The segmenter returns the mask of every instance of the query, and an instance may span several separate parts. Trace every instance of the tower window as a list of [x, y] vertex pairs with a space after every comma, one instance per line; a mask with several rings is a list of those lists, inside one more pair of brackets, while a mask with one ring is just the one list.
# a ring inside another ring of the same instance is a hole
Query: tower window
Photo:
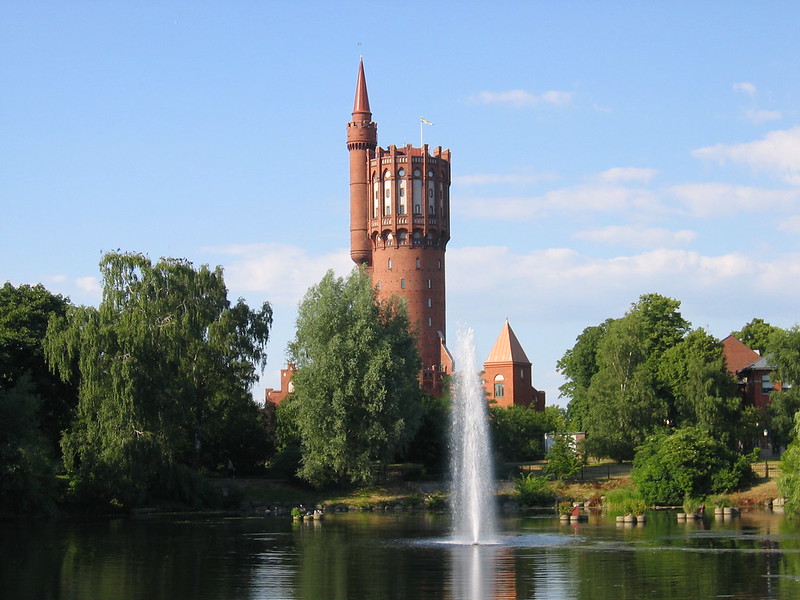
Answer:
[[494, 377], [494, 394], [495, 398], [500, 398], [504, 397], [504, 375], [499, 374]]
[[387, 263], [387, 267], [390, 271], [392, 268], [392, 258], [388, 258]]
[[432, 327], [432, 318], [430, 317], [428, 317], [428, 326], [431, 327]]
[[439, 259], [438, 262], [438, 270], [441, 270], [442, 266], [441, 259]]
[[432, 280], [430, 279], [427, 280], [427, 285], [428, 289], [431, 289], [432, 287]]
[[420, 269], [420, 259], [418, 256], [416, 259], [416, 269]]
[[402, 277], [400, 282], [401, 286], [401, 289], [405, 289], [406, 287], [406, 280], [403, 278]]
[[427, 301], [428, 308], [432, 308], [432, 298], [428, 298]]

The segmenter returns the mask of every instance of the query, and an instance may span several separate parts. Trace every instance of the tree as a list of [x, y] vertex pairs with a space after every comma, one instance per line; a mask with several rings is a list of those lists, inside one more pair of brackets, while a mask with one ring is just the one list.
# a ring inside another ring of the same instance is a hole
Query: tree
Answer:
[[753, 350], [757, 351], [763, 355], [767, 354], [769, 350], [769, 340], [771, 335], [776, 332], [781, 332], [780, 328], [771, 325], [760, 318], [754, 318], [739, 331], [735, 331], [730, 334]]
[[499, 459], [505, 462], [526, 462], [540, 459], [544, 457], [544, 434], [556, 429], [555, 416], [553, 412], [540, 412], [527, 407], [521, 406], [497, 407], [490, 407], [491, 437], [495, 453]]
[[64, 382], [50, 371], [46, 363], [42, 345], [51, 315], [64, 316], [69, 305], [69, 299], [50, 292], [41, 285], [21, 285], [16, 287], [6, 282], [0, 290], [0, 389], [10, 390], [18, 383], [23, 375], [28, 374], [29, 378], [26, 388], [38, 398], [36, 415], [37, 425], [47, 441], [53, 455], [58, 451], [62, 431], [66, 429], [71, 419], [77, 403], [77, 391], [74, 385]]
[[554, 443], [547, 455], [548, 462], [543, 468], [544, 473], [555, 479], [570, 479], [579, 473], [582, 467], [582, 460], [574, 446], [574, 442], [570, 436], [561, 434], [563, 435], [557, 435]]
[[698, 428], [686, 427], [669, 434], [662, 433], [650, 437], [636, 454], [631, 475], [645, 501], [652, 505], [681, 505], [687, 498], [701, 498], [708, 495], [734, 491], [751, 482], [754, 475], [748, 458], [730, 450], [722, 443]]
[[786, 498], [786, 509], [789, 515], [795, 518], [800, 517], [800, 412], [795, 415], [795, 424], [794, 439], [789, 445], [786, 451], [781, 458], [781, 474], [777, 482], [780, 493]]
[[670, 391], [671, 398], [670, 423], [673, 427], [696, 426], [728, 445], [735, 444], [742, 415], [742, 408], [735, 381], [727, 370], [722, 346], [718, 340], [700, 328], [690, 332], [684, 339], [663, 353], [658, 372], [662, 388]]
[[797, 430], [795, 426], [795, 415], [800, 409], [800, 388], [797, 384], [800, 380], [800, 326], [796, 325], [790, 329], [786, 330], [775, 328], [770, 335], [767, 345], [769, 349], [768, 358], [775, 368], [774, 377], [781, 382], [781, 390], [776, 390], [770, 393], [770, 404], [767, 410], [769, 418], [769, 433], [773, 446], [778, 447], [787, 445], [792, 441]]
[[289, 346], [289, 353], [299, 369], [293, 380], [297, 427], [302, 446], [302, 461], [299, 476], [316, 486], [345, 483], [368, 484], [374, 480], [374, 466], [388, 463], [407, 443], [417, 428], [419, 387], [417, 379], [421, 364], [414, 337], [409, 331], [409, 323], [404, 303], [396, 297], [378, 303], [369, 277], [364, 271], [354, 271], [347, 279], [335, 277], [330, 270], [318, 284], [309, 289], [299, 307], [296, 336]]
[[38, 413], [40, 398], [35, 394], [30, 373], [25, 371], [9, 389], [0, 388], [0, 517], [17, 516], [23, 513], [46, 513], [52, 511], [56, 497], [55, 474], [48, 446], [40, 431]]
[[592, 378], [587, 394], [590, 402], [587, 418], [587, 432], [586, 451], [595, 456], [607, 456], [619, 461], [633, 458], [635, 448], [657, 427], [663, 424], [667, 414], [666, 403], [656, 395], [653, 375], [648, 361], [651, 344], [645, 322], [639, 313], [633, 311], [611, 323], [602, 339], [598, 343], [598, 358], [599, 370]]
[[599, 369], [597, 354], [597, 346], [613, 319], [609, 319], [600, 325], [586, 328], [577, 338], [575, 346], [567, 351], [557, 364], [557, 369], [565, 378], [565, 382], [560, 388], [560, 397], [567, 397], [571, 399], [568, 406], [567, 418], [571, 428], [577, 431], [585, 431], [587, 426], [588, 411], [590, 404], [589, 399], [586, 393], [593, 377]]
[[[221, 458], [216, 453], [209, 456], [204, 446], [214, 448], [213, 438], [219, 443], [221, 423], [257, 414], [251, 398], [245, 393], [256, 380], [256, 364], [263, 368], [272, 313], [268, 302], [254, 312], [240, 299], [233, 307], [228, 300], [221, 269], [195, 268], [188, 260], [163, 258], [155, 264], [141, 254], [113, 252], [105, 255], [99, 264], [103, 278], [103, 298], [99, 308], [70, 306], [65, 317], [50, 319], [44, 350], [51, 364], [65, 380], [79, 379], [78, 418], [62, 440], [65, 465], [76, 486], [106, 499], [116, 498], [123, 503], [141, 501], [157, 493], [156, 484], [177, 465], [210, 466]], [[236, 461], [235, 448], [227, 448]], [[229, 430], [228, 444], [234, 439]]]

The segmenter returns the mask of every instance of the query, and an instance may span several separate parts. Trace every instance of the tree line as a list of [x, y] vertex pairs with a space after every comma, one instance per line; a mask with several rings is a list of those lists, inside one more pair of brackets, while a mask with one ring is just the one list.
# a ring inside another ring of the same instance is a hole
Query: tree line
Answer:
[[[308, 291], [299, 307], [296, 334], [286, 353], [300, 368], [294, 380], [294, 392], [277, 410], [271, 405], [259, 406], [252, 400], [251, 389], [264, 365], [273, 313], [268, 302], [255, 309], [228, 299], [222, 271], [171, 257], [153, 261], [139, 253], [112, 252], [101, 257], [102, 297], [99, 307], [79, 306], [39, 285], [3, 285], [0, 294], [0, 515], [52, 511], [57, 501], [83, 506], [128, 507], [157, 502], [201, 506], [219, 503], [219, 488], [210, 486], [204, 475], [223, 473], [229, 465], [239, 474], [270, 474], [297, 479], [318, 487], [363, 485], [375, 482], [392, 462], [414, 463], [420, 476], [441, 476], [448, 457], [449, 399], [424, 396], [418, 384], [420, 361], [403, 301], [378, 302], [367, 273], [356, 270], [344, 279], [330, 273]], [[544, 415], [526, 409], [494, 410], [493, 417], [498, 460], [525, 460], [543, 457], [542, 437], [562, 415], [551, 409]]]

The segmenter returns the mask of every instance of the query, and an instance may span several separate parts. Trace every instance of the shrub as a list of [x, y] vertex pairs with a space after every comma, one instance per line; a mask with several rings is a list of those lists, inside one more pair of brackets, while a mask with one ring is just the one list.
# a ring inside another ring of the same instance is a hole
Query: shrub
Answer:
[[753, 474], [748, 458], [732, 451], [723, 444], [697, 428], [682, 428], [669, 435], [662, 434], [650, 437], [636, 452], [631, 476], [647, 504], [670, 505], [681, 505], [686, 498], [704, 497], [710, 494], [735, 491], [753, 480]]
[[542, 477], [538, 477], [531, 473], [527, 475], [522, 475], [515, 480], [515, 488], [519, 502], [525, 505], [532, 506], [544, 506], [552, 504], [555, 500], [555, 494], [549, 481]]

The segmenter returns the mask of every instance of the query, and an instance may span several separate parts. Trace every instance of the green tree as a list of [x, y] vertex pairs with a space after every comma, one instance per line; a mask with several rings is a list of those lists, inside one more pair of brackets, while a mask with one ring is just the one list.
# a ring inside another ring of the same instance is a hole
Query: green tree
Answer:
[[700, 328], [690, 332], [684, 339], [664, 352], [658, 370], [662, 388], [670, 391], [671, 398], [670, 423], [673, 427], [697, 426], [728, 445], [735, 443], [742, 415], [742, 406], [735, 381], [727, 370], [722, 346], [718, 340]]
[[571, 437], [567, 435], [557, 435], [554, 443], [547, 455], [548, 462], [543, 469], [546, 474], [555, 479], [563, 480], [572, 478], [579, 473], [582, 467], [582, 461]]
[[407, 449], [401, 458], [404, 462], [419, 463], [423, 465], [427, 473], [437, 475], [443, 473], [447, 465], [448, 458], [449, 428], [451, 412], [451, 399], [446, 395], [442, 397], [434, 397], [420, 392], [421, 414], [417, 431], [409, 443]]
[[781, 332], [780, 328], [771, 325], [760, 318], [754, 318], [739, 331], [735, 331], [730, 334], [753, 350], [757, 351], [763, 355], [767, 354], [769, 350], [769, 340], [771, 335], [776, 332]]
[[800, 386], [796, 385], [800, 382], [800, 326], [795, 326], [787, 330], [775, 328], [770, 335], [767, 346], [769, 350], [768, 359], [775, 368], [773, 378], [781, 382], [781, 390], [773, 391], [770, 395], [770, 404], [767, 410], [769, 418], [769, 433], [773, 446], [779, 447], [788, 445], [794, 438], [796, 432], [795, 423], [795, 415], [800, 409]]
[[538, 460], [544, 457], [544, 434], [554, 430], [557, 426], [554, 412], [540, 412], [524, 406], [516, 406], [502, 407], [492, 406], [490, 410], [491, 437], [495, 453], [498, 459], [504, 462], [526, 462]]
[[14, 387], [25, 373], [29, 374], [30, 392], [39, 398], [36, 416], [39, 428], [47, 441], [54, 456], [60, 451], [61, 432], [66, 429], [73, 415], [77, 402], [77, 391], [74, 385], [64, 382], [50, 371], [46, 363], [42, 345], [51, 315], [64, 316], [70, 303], [68, 299], [50, 292], [41, 285], [21, 285], [16, 287], [6, 282], [0, 290], [0, 389], [8, 390]]
[[594, 456], [607, 456], [620, 460], [632, 458], [636, 447], [650, 434], [665, 423], [669, 415], [670, 395], [658, 378], [658, 367], [665, 353], [684, 338], [690, 326], [680, 313], [680, 302], [657, 294], [644, 294], [620, 319], [608, 320], [598, 327], [585, 329], [577, 344], [559, 362], [559, 369], [568, 380], [561, 389], [563, 394], [572, 396], [568, 410], [570, 428], [587, 432], [586, 450]]
[[656, 395], [653, 376], [648, 361], [648, 350], [651, 344], [645, 321], [638, 312], [629, 312], [626, 316], [611, 323], [598, 345], [598, 361], [600, 369], [593, 377], [587, 393], [590, 400], [586, 431], [586, 451], [595, 456], [607, 456], [619, 461], [633, 458], [635, 448], [656, 428], [664, 423], [667, 413], [666, 403]]
[[299, 307], [296, 336], [289, 346], [289, 353], [299, 369], [293, 380], [297, 426], [302, 446], [302, 461], [299, 476], [316, 486], [332, 484], [368, 484], [374, 480], [374, 466], [385, 464], [403, 449], [416, 431], [419, 415], [419, 387], [417, 379], [421, 364], [414, 337], [409, 331], [409, 323], [404, 303], [396, 297], [378, 303], [368, 275], [362, 271], [354, 271], [347, 279], [335, 277], [330, 270], [318, 284], [309, 289]]
[[567, 351], [557, 364], [557, 370], [565, 377], [565, 382], [560, 388], [560, 396], [570, 398], [567, 413], [568, 426], [576, 431], [585, 431], [588, 425], [588, 412], [591, 403], [587, 393], [592, 378], [599, 370], [597, 355], [597, 348], [609, 325], [613, 320], [609, 319], [600, 325], [585, 328], [576, 340], [575, 346]]
[[0, 388], [0, 517], [17, 516], [24, 513], [48, 513], [54, 509], [56, 496], [55, 474], [48, 446], [40, 431], [38, 413], [40, 398], [35, 394], [30, 373], [25, 371], [10, 388]]
[[[234, 306], [228, 300], [221, 269], [196, 268], [184, 259], [162, 259], [155, 264], [139, 253], [108, 253], [99, 264], [103, 278], [103, 297], [99, 308], [71, 307], [65, 317], [51, 319], [45, 342], [46, 357], [65, 380], [79, 379], [78, 418], [62, 440], [65, 466], [77, 487], [104, 499], [116, 498], [123, 503], [141, 501], [158, 493], [158, 483], [178, 465], [211, 466], [220, 459], [219, 451], [208, 453], [204, 445], [213, 450], [225, 422], [234, 419], [238, 426], [227, 427], [229, 444], [235, 440], [243, 414], [257, 415], [252, 400], [246, 392], [256, 380], [256, 365], [263, 367], [272, 313], [268, 303], [255, 312], [240, 299]], [[232, 459], [238, 459], [234, 448], [228, 448]]]
[[794, 439], [789, 445], [787, 449], [781, 457], [781, 474], [777, 482], [780, 493], [786, 498], [786, 508], [787, 512], [791, 517], [796, 518], [800, 517], [800, 412], [795, 415], [795, 424]]
[[754, 480], [749, 458], [732, 451], [722, 443], [698, 428], [686, 427], [671, 433], [651, 436], [637, 452], [634, 461], [631, 475], [646, 503], [654, 505], [680, 505], [688, 498], [701, 498], [711, 494], [726, 493], [739, 489]]

